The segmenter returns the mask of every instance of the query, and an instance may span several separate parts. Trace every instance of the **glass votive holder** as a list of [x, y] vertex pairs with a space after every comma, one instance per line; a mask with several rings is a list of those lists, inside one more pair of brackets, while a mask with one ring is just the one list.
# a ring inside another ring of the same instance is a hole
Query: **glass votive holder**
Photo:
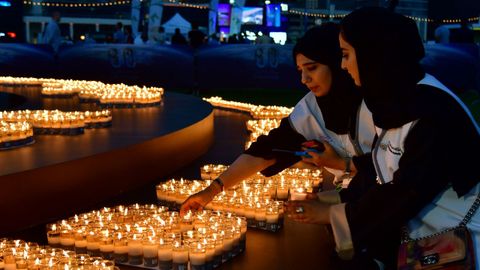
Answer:
[[143, 240], [142, 244], [143, 248], [143, 262], [144, 266], [149, 267], [154, 267], [158, 265], [158, 244], [159, 246], [158, 240], [154, 237], [149, 237], [149, 239], [147, 240]]
[[158, 259], [159, 269], [162, 270], [168, 270], [172, 269], [173, 251], [173, 246], [171, 241], [165, 241], [162, 237], [159, 241], [158, 252]]
[[99, 248], [99, 249], [101, 256], [102, 257], [107, 260], [113, 260], [114, 248], [113, 239], [110, 237], [102, 237], [100, 241]]
[[15, 256], [13, 253], [9, 252], [5, 252], [3, 255], [4, 269], [7, 270], [15, 270], [16, 268], [16, 261]]
[[269, 231], [276, 232], [279, 228], [279, 215], [278, 206], [274, 205], [270, 205], [272, 206], [267, 207], [266, 212], [266, 229]]
[[256, 227], [261, 229], [265, 229], [266, 227], [266, 208], [260, 204], [259, 203], [255, 209], [255, 215]]
[[27, 260], [22, 257], [16, 257], [15, 260], [15, 266], [17, 270], [26, 270], [28, 267]]
[[87, 254], [93, 257], [98, 256], [100, 256], [100, 252], [99, 248], [100, 244], [99, 236], [95, 232], [91, 231], [93, 232], [89, 232], [86, 236], [87, 244]]
[[75, 241], [74, 234], [72, 231], [68, 230], [64, 230], [60, 232], [60, 244], [62, 249], [69, 250], [74, 250], [75, 245]]
[[208, 242], [204, 244], [206, 253], [206, 262], [205, 269], [208, 270], [212, 270], [214, 267], [215, 247], [215, 244], [211, 242]]
[[226, 262], [227, 261], [233, 257], [232, 255], [233, 247], [233, 234], [229, 231], [225, 231], [224, 235], [223, 236], [223, 243], [222, 252], [223, 250], [222, 257], [222, 263]]
[[143, 235], [139, 234], [132, 234], [129, 238], [127, 243], [128, 249], [128, 263], [134, 265], [139, 265], [143, 264], [143, 250], [142, 241]]
[[59, 248], [60, 246], [60, 231], [52, 230], [47, 232], [47, 237], [48, 245], [55, 248]]
[[206, 258], [206, 251], [203, 245], [199, 243], [192, 243], [189, 249], [189, 253], [190, 267], [191, 270], [205, 270]]
[[87, 246], [86, 233], [83, 231], [78, 231], [74, 233], [75, 241], [75, 252], [78, 254], [86, 254], [87, 252]]
[[188, 247], [187, 247], [183, 245], [178, 242], [176, 242], [173, 248], [172, 255], [172, 263], [173, 269], [188, 269], [188, 260], [189, 256]]
[[213, 240], [213, 242], [215, 246], [213, 266], [215, 268], [219, 267], [222, 263], [223, 251], [223, 240], [221, 239], [216, 239], [218, 240]]
[[245, 209], [245, 216], [247, 220], [248, 227], [256, 227], [255, 214], [255, 210], [256, 210], [254, 206], [252, 205], [247, 205]]
[[299, 188], [292, 188], [290, 191], [290, 200], [297, 200], [295, 201], [305, 200], [307, 195], [307, 191], [302, 187], [297, 187]]
[[116, 263], [127, 263], [128, 261], [128, 249], [127, 240], [122, 238], [120, 234], [119, 238], [114, 239], [114, 259]]

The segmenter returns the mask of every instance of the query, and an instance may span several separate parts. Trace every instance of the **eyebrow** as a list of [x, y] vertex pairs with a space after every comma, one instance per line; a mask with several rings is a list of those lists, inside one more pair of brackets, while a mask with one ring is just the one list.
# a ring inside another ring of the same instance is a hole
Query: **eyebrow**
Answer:
[[296, 65], [299, 66], [308, 66], [313, 65], [318, 63], [314, 61], [309, 61], [311, 62], [307, 62], [300, 65]]

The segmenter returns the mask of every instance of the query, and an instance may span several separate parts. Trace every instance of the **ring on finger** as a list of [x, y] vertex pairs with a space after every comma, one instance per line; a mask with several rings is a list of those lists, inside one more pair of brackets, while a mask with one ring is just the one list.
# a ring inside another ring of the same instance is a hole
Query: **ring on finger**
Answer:
[[295, 208], [295, 212], [301, 214], [299, 213], [304, 213], [305, 212], [303, 206], [299, 206]]

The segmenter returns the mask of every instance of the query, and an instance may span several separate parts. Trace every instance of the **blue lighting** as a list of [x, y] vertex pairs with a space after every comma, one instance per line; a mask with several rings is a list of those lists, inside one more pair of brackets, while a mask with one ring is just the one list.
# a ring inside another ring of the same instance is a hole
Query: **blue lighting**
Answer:
[[0, 1], [0, 7], [11, 7], [11, 2], [9, 1]]

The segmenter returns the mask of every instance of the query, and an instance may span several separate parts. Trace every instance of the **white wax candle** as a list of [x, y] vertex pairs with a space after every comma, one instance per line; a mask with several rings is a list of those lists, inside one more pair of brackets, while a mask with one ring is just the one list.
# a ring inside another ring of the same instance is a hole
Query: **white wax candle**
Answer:
[[74, 246], [75, 242], [75, 239], [73, 238], [65, 238], [61, 237], [60, 240], [60, 244], [63, 246]]
[[99, 246], [100, 252], [106, 253], [110, 253], [114, 251], [114, 245], [109, 243], [110, 244], [100, 244]]
[[131, 256], [141, 256], [143, 253], [143, 247], [141, 243], [134, 241], [129, 241], [128, 244], [128, 254]]
[[255, 220], [260, 221], [265, 221], [266, 219], [266, 212], [264, 208], [260, 208], [262, 209], [256, 209], [255, 214]]
[[287, 199], [288, 195], [288, 189], [280, 188], [278, 188], [277, 191], [277, 198], [280, 199]]
[[172, 257], [173, 263], [182, 264], [187, 263], [188, 261], [188, 250], [184, 249], [180, 250], [173, 250], [172, 255]]
[[273, 224], [274, 223], [278, 223], [279, 215], [278, 213], [267, 213], [266, 218], [266, 222], [269, 223]]
[[190, 262], [193, 265], [201, 265], [205, 264], [206, 260], [206, 253], [204, 252], [190, 252], [189, 256]]
[[158, 259], [161, 261], [171, 261], [173, 257], [172, 256], [172, 246], [168, 245], [163, 246], [161, 245], [158, 250]]
[[87, 244], [87, 241], [85, 240], [76, 240], [75, 243], [75, 247], [80, 248], [86, 248]]
[[303, 191], [296, 190], [292, 190], [291, 193], [290, 201], [291, 200], [305, 200], [307, 195], [307, 193]]
[[100, 245], [101, 244], [97, 241], [93, 242], [89, 241], [87, 241], [87, 250], [98, 250]]
[[115, 245], [114, 248], [114, 253], [117, 254], [127, 254], [129, 250], [128, 247], [129, 246], [123, 245]]
[[247, 207], [245, 210], [245, 217], [248, 219], [254, 219], [255, 217], [255, 208], [253, 208]]
[[143, 247], [143, 254], [145, 258], [156, 258], [158, 255], [158, 246], [154, 244], [144, 244]]

